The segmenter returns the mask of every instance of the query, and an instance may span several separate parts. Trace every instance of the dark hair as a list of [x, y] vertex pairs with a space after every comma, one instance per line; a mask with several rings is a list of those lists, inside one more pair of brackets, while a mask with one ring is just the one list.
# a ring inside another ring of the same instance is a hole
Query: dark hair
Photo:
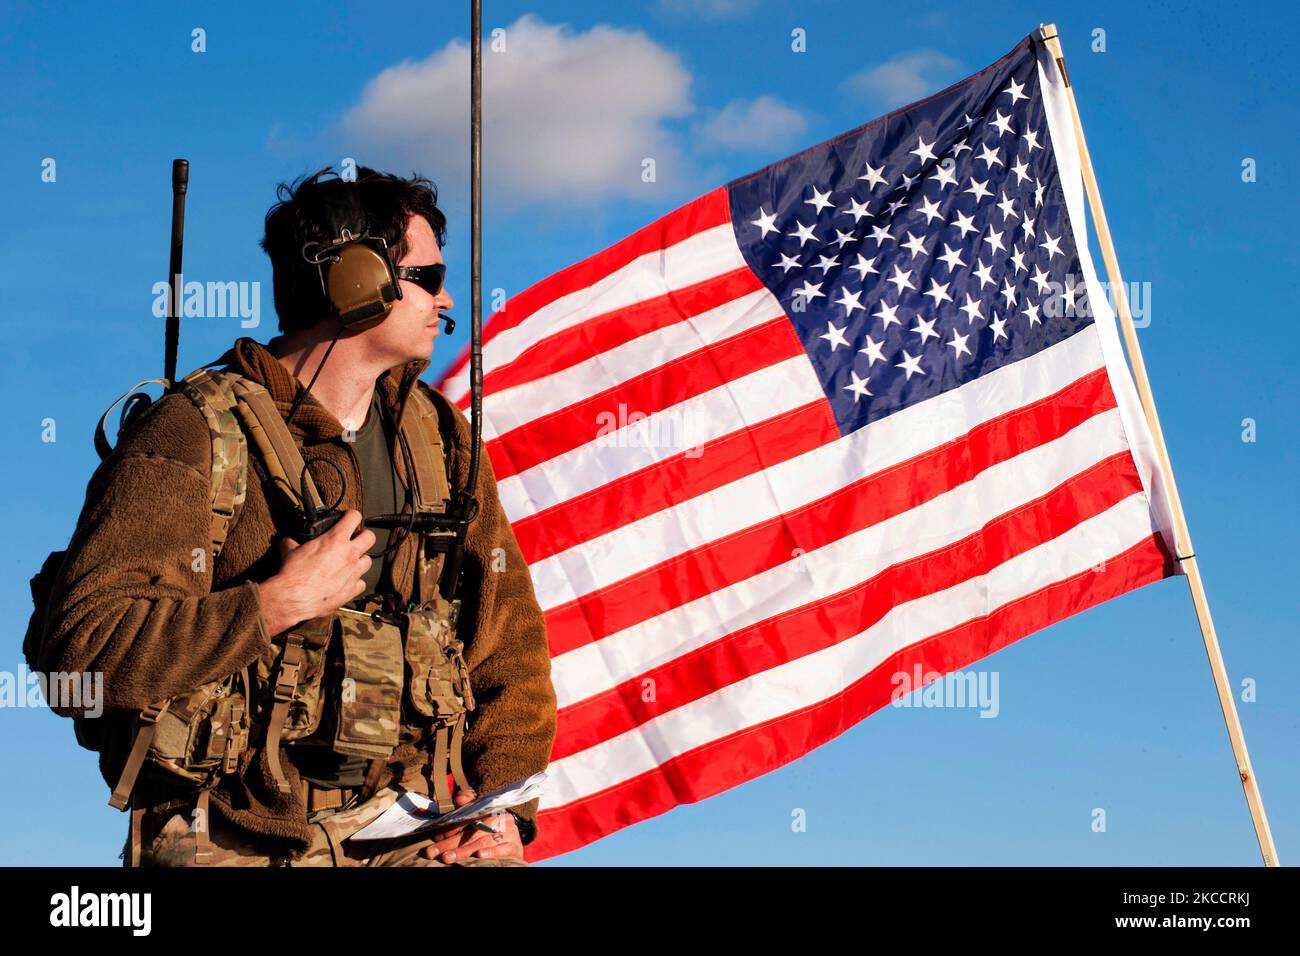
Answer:
[[274, 303], [282, 332], [307, 328], [334, 313], [321, 291], [318, 267], [305, 259], [302, 248], [308, 243], [328, 244], [346, 228], [359, 235], [365, 232], [386, 239], [394, 265], [406, 254], [405, 231], [411, 214], [424, 215], [441, 247], [446, 241], [446, 215], [437, 207], [437, 191], [431, 180], [415, 175], [406, 179], [358, 166], [354, 180], [346, 180], [330, 166], [311, 175], [277, 186], [277, 201], [267, 212], [261, 248], [270, 256], [273, 272]]

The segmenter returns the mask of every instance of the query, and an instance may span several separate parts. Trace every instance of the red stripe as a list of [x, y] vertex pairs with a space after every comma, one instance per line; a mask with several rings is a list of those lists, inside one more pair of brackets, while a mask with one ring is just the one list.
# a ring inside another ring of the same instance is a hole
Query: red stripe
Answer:
[[724, 340], [707, 345], [589, 397], [516, 427], [486, 444], [498, 482], [588, 443], [626, 423], [627, 417], [634, 414], [648, 416], [728, 384], [744, 376], [798, 356], [807, 356], [790, 320], [783, 315]]
[[751, 426], [737, 430], [690, 451], [686, 451], [600, 486], [591, 491], [519, 520], [512, 526], [527, 563], [532, 564], [662, 510], [836, 440], [841, 436], [828, 402], [821, 398]]
[[[893, 607], [933, 594], [983, 575], [1012, 558], [1053, 539], [1143, 489], [1131, 454], [1125, 450], [1087, 469], [1037, 499], [994, 519], [964, 539], [890, 567], [872, 578], [829, 597], [738, 630], [659, 667], [648, 670], [608, 690], [560, 710], [552, 761], [580, 752], [750, 676], [806, 656], [858, 635], [878, 623]], [[646, 680], [656, 689], [654, 701], [644, 701]]]
[[[507, 301], [506, 306], [484, 325], [483, 340], [485, 344], [502, 332], [517, 326], [544, 306], [566, 295], [592, 285], [643, 255], [667, 248], [703, 231], [730, 222], [729, 194], [725, 187], [720, 187], [664, 216], [611, 246], [540, 281]], [[461, 373], [468, 362], [469, 346], [467, 342], [442, 380]]]
[[788, 561], [796, 548], [811, 551], [851, 533], [908, 510], [971, 479], [989, 467], [1052, 440], [1116, 404], [1104, 369], [1098, 369], [1050, 396], [977, 426], [960, 438], [836, 490], [833, 494], [666, 560], [643, 571], [545, 612], [552, 657], [557, 656]]
[[[649, 333], [703, 314], [765, 287], [749, 268], [740, 268], [668, 294], [640, 301], [631, 306], [598, 315], [533, 343], [516, 359], [484, 376], [484, 395], [489, 395], [511, 387], [547, 378]], [[469, 407], [471, 397], [468, 391], [457, 403], [463, 410]], [[785, 314], [773, 301], [773, 317]]]
[[1088, 570], [1002, 606], [989, 614], [905, 648], [834, 698], [708, 743], [589, 797], [540, 813], [538, 838], [524, 849], [527, 860], [538, 861], [578, 848], [616, 830], [664, 812], [681, 803], [697, 802], [787, 764], [835, 737], [890, 702], [895, 686], [894, 674], [912, 672], [917, 665], [925, 672], [948, 673], [973, 663], [1042, 628], [1116, 596], [1174, 573], [1171, 558], [1157, 535], [1106, 562], [1102, 571]]

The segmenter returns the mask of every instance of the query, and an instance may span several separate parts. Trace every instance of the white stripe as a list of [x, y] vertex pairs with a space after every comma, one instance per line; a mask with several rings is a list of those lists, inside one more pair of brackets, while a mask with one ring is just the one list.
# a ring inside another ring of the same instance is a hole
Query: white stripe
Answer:
[[[560, 297], [540, 308], [516, 326], [501, 332], [483, 346], [483, 374], [506, 367], [534, 344], [582, 323], [588, 319], [655, 298], [746, 266], [729, 222], [691, 236], [666, 248], [646, 253], [590, 285]], [[469, 370], [467, 365], [444, 384], [443, 392], [458, 404], [469, 391]]]
[[748, 578], [552, 659], [552, 678], [561, 708], [599, 693], [751, 625], [825, 599], [861, 583], [892, 567], [931, 553], [964, 538], [997, 517], [1030, 503], [1101, 460], [1127, 448], [1118, 414], [1114, 409], [1088, 419], [1057, 439], [992, 466], [966, 482], [918, 506]]
[[[488, 421], [492, 426], [492, 437], [508, 437], [510, 431], [567, 407], [623, 385], [635, 378], [685, 356], [739, 335], [751, 329], [785, 316], [780, 303], [765, 287], [695, 316], [689, 317], [597, 354], [582, 362], [546, 377], [494, 392], [484, 397], [486, 440]], [[791, 329], [792, 341], [797, 341]]]
[[[1045, 397], [1101, 366], [1102, 358], [1095, 335], [1089, 327], [1043, 351], [865, 426], [849, 435], [558, 553], [529, 564], [539, 601], [544, 610], [566, 603], [678, 555], [813, 502], [851, 483], [958, 438], [977, 425]], [[541, 481], [533, 491], [533, 500], [550, 490]], [[604, 463], [587, 465], [598, 477], [605, 470]], [[609, 479], [587, 479], [593, 486]], [[730, 390], [742, 395], [738, 385]], [[562, 468], [550, 481], [557, 481]]]
[[1176, 554], [1192, 554], [1191, 543], [1176, 544], [1171, 496], [1166, 485], [1172, 485], [1172, 475], [1166, 475], [1160, 460], [1156, 442], [1137, 393], [1119, 336], [1116, 317], [1098, 278], [1090, 253], [1079, 150], [1074, 130], [1073, 115], [1061, 74], [1045, 44], [1038, 44], [1037, 67], [1053, 154], [1058, 170], [1089, 303], [1105, 357], [1112, 390], [1115, 395], [1137, 469], [1152, 505], [1153, 517], [1169, 549]]
[[[652, 414], [639, 417], [634, 409], [609, 408], [592, 417], [589, 442], [497, 482], [503, 507], [512, 522], [582, 494], [658, 462], [684, 453], [704, 458], [708, 443], [826, 396], [805, 353], [763, 368]], [[743, 394], [747, 400], [742, 406], [737, 397]]]
[[1049, 542], [1015, 557], [983, 576], [895, 607], [879, 622], [851, 639], [739, 681], [599, 744], [551, 763], [540, 807], [551, 809], [599, 792], [619, 782], [650, 771], [677, 756], [734, 733], [828, 699], [884, 663], [899, 650], [1116, 557], [1151, 534], [1147, 500], [1139, 492]]

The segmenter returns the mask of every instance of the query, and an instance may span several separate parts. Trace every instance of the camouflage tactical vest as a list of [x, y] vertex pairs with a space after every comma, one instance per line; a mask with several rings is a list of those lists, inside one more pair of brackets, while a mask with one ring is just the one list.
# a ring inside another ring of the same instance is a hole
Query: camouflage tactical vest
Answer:
[[[448, 602], [437, 589], [444, 555], [430, 539], [444, 533], [422, 535], [411, 603], [403, 611], [386, 608], [372, 595], [363, 611], [342, 608], [330, 616], [306, 621], [273, 638], [269, 651], [242, 671], [142, 710], [133, 747], [109, 804], [126, 810], [139, 769], [147, 762], [198, 787], [202, 804], [222, 775], [236, 770], [241, 753], [252, 744], [263, 747], [273, 778], [284, 793], [291, 789], [280, 762], [280, 745], [327, 747], [340, 754], [383, 759], [395, 749], [402, 725], [427, 727], [434, 745], [430, 776], [441, 813], [454, 808], [446, 778], [450, 772], [457, 786], [468, 789], [460, 755], [467, 714], [474, 707], [462, 642], [455, 637], [460, 598]], [[256, 450], [273, 484], [293, 508], [301, 508], [300, 488], [318, 509], [322, 503], [297, 447], [270, 396], [262, 387], [231, 372], [200, 369], [177, 384], [204, 414], [212, 435], [211, 510], [211, 552], [215, 561], [246, 492], [249, 440]], [[413, 459], [407, 477], [416, 512], [443, 512], [450, 497], [436, 409], [430, 398], [415, 385], [399, 426]]]

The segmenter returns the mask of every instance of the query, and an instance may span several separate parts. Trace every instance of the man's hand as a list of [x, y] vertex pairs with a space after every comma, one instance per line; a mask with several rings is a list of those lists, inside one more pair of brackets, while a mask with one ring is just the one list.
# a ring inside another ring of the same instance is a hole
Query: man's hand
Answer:
[[[522, 841], [513, 815], [504, 810], [483, 818], [435, 832], [434, 843], [422, 851], [425, 856], [448, 864], [472, 858], [482, 859], [509, 856], [524, 857]], [[478, 797], [473, 791], [460, 790], [453, 797], [454, 806], [462, 807]], [[492, 828], [490, 834], [474, 824]]]
[[361, 525], [363, 517], [356, 509], [348, 509], [328, 532], [303, 544], [286, 537], [280, 540], [281, 570], [259, 586], [264, 618], [269, 635], [274, 636], [302, 622], [332, 613], [365, 591], [363, 576], [372, 563], [367, 553], [377, 539], [371, 530], [363, 529], [353, 538], [353, 534]]

